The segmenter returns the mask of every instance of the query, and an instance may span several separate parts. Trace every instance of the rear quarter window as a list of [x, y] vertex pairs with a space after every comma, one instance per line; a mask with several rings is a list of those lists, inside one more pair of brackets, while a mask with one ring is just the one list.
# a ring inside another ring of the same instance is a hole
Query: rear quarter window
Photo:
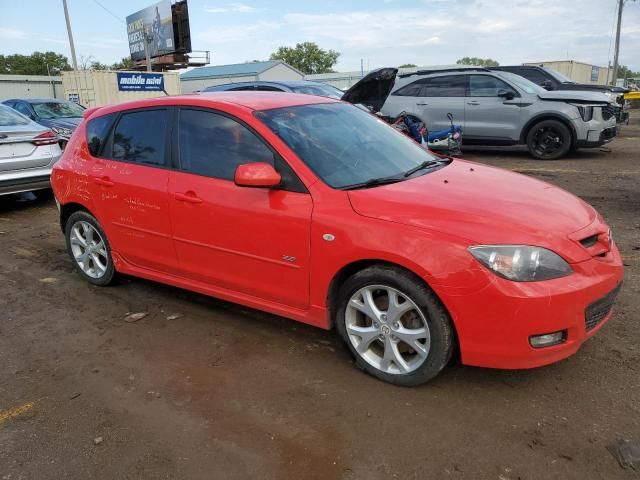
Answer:
[[86, 131], [86, 139], [88, 148], [91, 155], [95, 157], [101, 156], [105, 144], [108, 138], [109, 132], [115, 118], [115, 114], [110, 114], [91, 119], [87, 122]]

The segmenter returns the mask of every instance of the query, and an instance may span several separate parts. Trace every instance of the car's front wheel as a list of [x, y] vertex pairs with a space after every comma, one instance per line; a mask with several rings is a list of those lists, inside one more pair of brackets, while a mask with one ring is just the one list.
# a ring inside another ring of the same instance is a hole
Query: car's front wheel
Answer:
[[69, 216], [65, 226], [65, 234], [68, 252], [81, 276], [86, 280], [94, 285], [105, 286], [112, 282], [115, 275], [115, 270], [108, 240], [102, 228], [96, 219], [86, 211], [78, 211]]
[[553, 160], [558, 159], [566, 155], [572, 147], [572, 137], [569, 128], [564, 124], [557, 120], [543, 120], [532, 127], [527, 135], [527, 147], [531, 155], [535, 158], [543, 160]]
[[450, 360], [454, 345], [454, 336], [451, 321], [442, 304], [428, 287], [410, 274], [400, 269], [384, 266], [375, 266], [363, 270], [350, 277], [341, 287], [339, 295], [339, 307], [336, 313], [336, 327], [355, 359], [356, 365], [375, 377], [388, 382], [405, 386], [416, 386], [427, 382], [436, 376]]

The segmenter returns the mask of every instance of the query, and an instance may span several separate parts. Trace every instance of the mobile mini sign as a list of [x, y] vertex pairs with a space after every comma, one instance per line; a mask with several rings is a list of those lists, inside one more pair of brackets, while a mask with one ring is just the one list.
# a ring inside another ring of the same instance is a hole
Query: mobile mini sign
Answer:
[[164, 78], [163, 74], [144, 73], [124, 72], [117, 72], [118, 91], [164, 91]]

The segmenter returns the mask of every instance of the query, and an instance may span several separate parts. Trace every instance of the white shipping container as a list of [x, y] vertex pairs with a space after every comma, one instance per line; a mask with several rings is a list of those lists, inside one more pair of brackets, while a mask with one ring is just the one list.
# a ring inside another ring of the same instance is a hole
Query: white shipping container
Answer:
[[[118, 87], [117, 72], [109, 70], [83, 70], [79, 71], [62, 72], [62, 80], [65, 99], [76, 101], [86, 107], [100, 106], [128, 101], [165, 96], [164, 91], [120, 91]], [[180, 95], [180, 81], [178, 72], [152, 72], [156, 74], [162, 74], [164, 78], [164, 89], [170, 95]], [[145, 72], [125, 72], [139, 74]]]

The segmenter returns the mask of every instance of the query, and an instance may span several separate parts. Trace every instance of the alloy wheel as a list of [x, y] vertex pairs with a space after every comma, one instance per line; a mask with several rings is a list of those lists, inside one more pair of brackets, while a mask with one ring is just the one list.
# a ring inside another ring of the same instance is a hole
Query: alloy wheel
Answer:
[[358, 354], [368, 363], [380, 371], [390, 374], [407, 374], [419, 368], [426, 360], [430, 352], [431, 336], [427, 321], [422, 311], [407, 295], [392, 287], [381, 285], [373, 285], [361, 288], [352, 295], [345, 310], [345, 325], [349, 340]]
[[551, 126], [547, 126], [537, 129], [533, 138], [533, 148], [538, 155], [545, 157], [552, 156], [563, 147], [564, 141], [562, 132]]
[[70, 244], [72, 253], [75, 261], [79, 268], [88, 276], [95, 279], [103, 277], [107, 271], [109, 259], [105, 242], [95, 227], [88, 222], [84, 221], [78, 221], [72, 226], [70, 234]]

